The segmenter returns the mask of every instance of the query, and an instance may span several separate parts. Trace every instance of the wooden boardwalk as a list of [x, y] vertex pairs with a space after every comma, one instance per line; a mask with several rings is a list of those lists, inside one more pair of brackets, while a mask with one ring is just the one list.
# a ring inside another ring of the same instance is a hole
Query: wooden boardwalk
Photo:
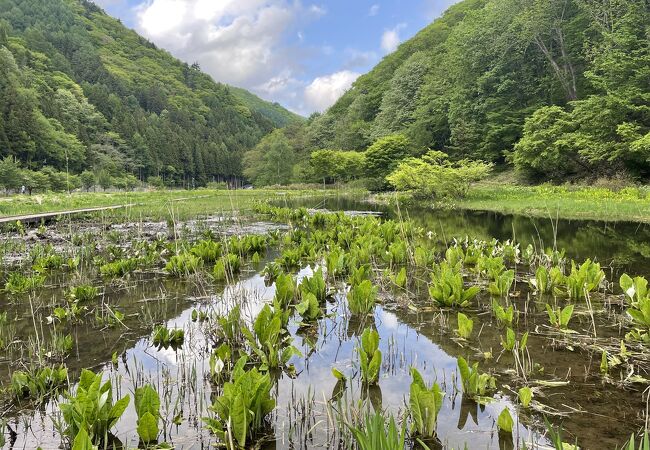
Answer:
[[23, 223], [32, 223], [51, 220], [59, 217], [77, 214], [87, 213], [119, 209], [128, 207], [134, 205], [117, 205], [113, 206], [99, 207], [69, 210], [23, 215], [0, 217], [0, 224], [15, 223], [13, 222], [20, 221]]

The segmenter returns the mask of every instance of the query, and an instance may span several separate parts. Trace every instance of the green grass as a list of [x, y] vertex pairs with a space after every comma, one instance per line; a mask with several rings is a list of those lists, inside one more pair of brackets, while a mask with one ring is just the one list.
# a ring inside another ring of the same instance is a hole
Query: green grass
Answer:
[[77, 192], [69, 195], [64, 193], [53, 193], [38, 195], [19, 195], [7, 197], [0, 197], [0, 217], [63, 211], [77, 209], [119, 205], [133, 205], [123, 209], [94, 213], [108, 219], [129, 221], [140, 220], [166, 220], [172, 217], [177, 220], [186, 220], [202, 216], [231, 215], [235, 212], [249, 212], [256, 202], [267, 200], [279, 201], [304, 197], [334, 196], [340, 191], [332, 190], [314, 190], [302, 189], [298, 190], [277, 188], [278, 189], [234, 190], [235, 191], [202, 189], [196, 190], [168, 190], [144, 192], [86, 193]]
[[572, 219], [617, 220], [626, 220], [650, 223], [650, 192], [647, 187], [638, 188], [632, 187], [616, 190], [594, 187], [575, 187], [542, 185], [538, 186], [524, 186], [484, 184], [473, 187], [466, 198], [456, 201], [456, 206], [462, 209], [492, 211], [510, 214], [519, 214], [538, 217]]

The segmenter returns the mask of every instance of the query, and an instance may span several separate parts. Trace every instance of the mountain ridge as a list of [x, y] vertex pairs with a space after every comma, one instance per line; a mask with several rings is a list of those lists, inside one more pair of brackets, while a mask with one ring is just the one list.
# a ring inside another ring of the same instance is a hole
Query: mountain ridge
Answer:
[[94, 3], [83, 0], [53, 0], [45, 3], [37, 0], [0, 0], [0, 62], [3, 66], [0, 75], [0, 156], [16, 158], [25, 168], [37, 170], [47, 165], [57, 170], [107, 172], [111, 175], [131, 174], [143, 180], [159, 176], [169, 184], [190, 186], [204, 184], [209, 181], [241, 178], [241, 156], [273, 129], [300, 119], [294, 114], [241, 89], [216, 82], [197, 67], [183, 63], [108, 15]]

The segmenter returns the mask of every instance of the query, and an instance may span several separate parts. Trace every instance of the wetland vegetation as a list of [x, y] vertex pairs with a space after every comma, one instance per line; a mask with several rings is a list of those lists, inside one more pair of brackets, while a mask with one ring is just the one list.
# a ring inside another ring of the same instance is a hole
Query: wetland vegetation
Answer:
[[[215, 444], [229, 448], [571, 448], [622, 448], [633, 435], [636, 448], [648, 421], [650, 306], [647, 285], [650, 261], [641, 248], [649, 231], [642, 225], [538, 220], [479, 213], [450, 214], [369, 204], [350, 197], [304, 195], [253, 204], [235, 217], [204, 215], [162, 222], [146, 219], [130, 224], [93, 215], [30, 227], [11, 225], [3, 230], [3, 273], [0, 381], [2, 385], [2, 445], [8, 448], [137, 448], [207, 448]], [[599, 246], [595, 234], [613, 241]]]

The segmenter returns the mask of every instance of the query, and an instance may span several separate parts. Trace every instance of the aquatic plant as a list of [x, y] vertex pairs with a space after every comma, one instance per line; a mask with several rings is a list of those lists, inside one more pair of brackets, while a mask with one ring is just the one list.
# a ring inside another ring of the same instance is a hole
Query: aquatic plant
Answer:
[[477, 241], [468, 244], [466, 248], [464, 253], [463, 264], [467, 266], [473, 266], [477, 264], [480, 258], [483, 254], [484, 248], [484, 243]]
[[399, 272], [393, 274], [391, 271], [390, 276], [391, 280], [395, 286], [403, 289], [406, 288], [407, 282], [407, 275], [406, 268], [402, 267]]
[[376, 331], [366, 327], [363, 332], [361, 338], [361, 346], [356, 347], [359, 355], [360, 361], [361, 378], [363, 383], [368, 385], [372, 385], [378, 383], [382, 359], [382, 352], [378, 349], [379, 343], [379, 335]]
[[378, 288], [373, 286], [369, 280], [365, 280], [359, 284], [352, 286], [347, 295], [348, 305], [351, 314], [366, 315], [373, 313], [374, 311], [377, 295]]
[[470, 337], [473, 330], [473, 324], [474, 326], [473, 320], [469, 319], [464, 313], [458, 312], [457, 318], [458, 322], [458, 327], [456, 331], [460, 338], [467, 339]]
[[626, 298], [634, 305], [637, 305], [641, 302], [649, 297], [648, 286], [647, 288], [648, 281], [643, 277], [639, 276], [632, 278], [628, 275], [624, 273], [620, 278], [619, 281], [620, 286], [624, 293]]
[[393, 416], [390, 416], [387, 427], [384, 416], [380, 411], [373, 414], [367, 414], [363, 420], [363, 424], [356, 426], [346, 423], [346, 425], [352, 434], [358, 450], [403, 450], [405, 447], [406, 434], [405, 425], [398, 429]]
[[283, 268], [280, 263], [273, 261], [267, 264], [264, 268], [262, 272], [265, 278], [265, 281], [269, 283], [273, 283], [279, 275], [283, 273]]
[[106, 326], [110, 328], [114, 327], [119, 324], [123, 324], [125, 317], [125, 313], [115, 309], [107, 308], [102, 310], [102, 314], [95, 309], [95, 324], [101, 327]]
[[414, 251], [414, 261], [416, 266], [424, 268], [432, 266], [435, 261], [435, 252], [425, 247], [421, 246], [417, 246]]
[[465, 258], [465, 254], [461, 246], [455, 245], [457, 246], [452, 246], [447, 249], [445, 253], [445, 259], [450, 265], [455, 267], [463, 262]]
[[200, 270], [203, 265], [203, 260], [197, 256], [190, 253], [180, 253], [182, 254], [175, 255], [170, 258], [165, 267], [166, 272], [172, 276], [181, 277], [196, 273]]
[[547, 303], [546, 306], [547, 314], [548, 314], [551, 325], [563, 331], [568, 331], [568, 324], [572, 317], [574, 309], [574, 305], [572, 304], [567, 305], [566, 307], [562, 309], [558, 308], [557, 310]]
[[514, 425], [514, 421], [508, 408], [504, 407], [497, 420], [497, 427], [500, 433], [512, 434], [513, 429]]
[[524, 386], [518, 390], [518, 397], [519, 401], [524, 408], [528, 407], [533, 397], [533, 393], [530, 387], [526, 386]]
[[35, 290], [43, 286], [45, 281], [45, 276], [40, 274], [24, 275], [19, 272], [11, 272], [5, 284], [5, 290], [11, 294], [16, 295], [24, 294]]
[[135, 398], [134, 402], [137, 415], [137, 432], [140, 439], [146, 446], [157, 441], [159, 430], [158, 424], [160, 417], [160, 399], [158, 393], [150, 384], [135, 389]]
[[216, 242], [212, 240], [202, 240], [197, 242], [190, 248], [189, 252], [193, 255], [201, 259], [205, 263], [212, 263], [216, 262], [218, 258], [222, 255], [222, 245], [220, 242]]
[[471, 367], [463, 357], [459, 357], [457, 362], [464, 394], [478, 401], [482, 401], [482, 398], [488, 393], [496, 389], [496, 381], [494, 377], [486, 373], [480, 373], [477, 361]]
[[646, 342], [650, 342], [650, 296], [647, 287], [647, 280], [642, 277], [636, 277], [633, 279], [624, 273], [620, 278], [620, 285], [624, 292], [627, 299], [631, 302], [631, 306], [626, 310], [627, 314], [631, 317], [636, 328], [626, 335], [627, 339]]
[[535, 276], [528, 281], [538, 294], [547, 294], [551, 293], [559, 286], [565, 284], [565, 277], [560, 268], [558, 267], [553, 267], [549, 270], [544, 266], [540, 266], [536, 269]]
[[431, 278], [432, 283], [429, 288], [430, 297], [440, 306], [449, 307], [464, 307], [468, 306], [471, 300], [477, 295], [480, 290], [478, 286], [474, 286], [464, 289], [463, 277], [458, 266], [453, 266], [444, 260], [443, 262], [435, 266]]
[[72, 351], [73, 345], [73, 340], [72, 335], [54, 331], [51, 336], [51, 356], [64, 356], [68, 355]]
[[351, 271], [347, 281], [351, 286], [355, 286], [360, 284], [366, 280], [370, 280], [371, 276], [371, 269], [369, 265], [364, 264], [353, 268]]
[[278, 276], [275, 282], [275, 292], [274, 301], [279, 303], [283, 309], [287, 309], [292, 303], [296, 297], [298, 291], [295, 278], [292, 275], [283, 273]]
[[521, 253], [519, 244], [514, 244], [510, 239], [500, 244], [497, 243], [495, 246], [495, 252], [501, 255], [505, 261], [511, 264], [515, 264], [519, 263], [519, 257]]
[[59, 254], [50, 254], [38, 257], [34, 261], [32, 265], [33, 271], [40, 273], [45, 273], [49, 271], [55, 270], [59, 270], [63, 268], [65, 261], [64, 257]]
[[99, 293], [99, 289], [97, 287], [87, 284], [82, 284], [71, 288], [68, 294], [68, 298], [72, 301], [80, 304], [89, 303], [97, 297]]
[[388, 248], [384, 256], [384, 260], [388, 263], [392, 265], [400, 265], [406, 263], [408, 256], [407, 243], [400, 239], [391, 243]]
[[86, 433], [90, 441], [96, 444], [106, 441], [110, 431], [122, 415], [128, 406], [131, 398], [127, 395], [113, 403], [112, 388], [110, 380], [102, 384], [102, 373], [96, 374], [89, 370], [83, 368], [75, 395], [67, 394], [67, 401], [59, 405], [66, 426], [65, 433], [71, 440], [75, 439], [82, 430]]
[[346, 259], [346, 254], [339, 248], [334, 248], [329, 251], [325, 258], [326, 270], [328, 278], [335, 278], [341, 276], [345, 276], [348, 270]]
[[296, 310], [301, 316], [303, 320], [307, 322], [311, 322], [317, 319], [322, 316], [322, 313], [319, 302], [314, 294], [310, 292], [302, 292], [302, 299], [296, 306]]
[[412, 422], [412, 434], [425, 438], [433, 438], [436, 434], [437, 417], [442, 405], [444, 394], [437, 383], [433, 383], [430, 387], [426, 385], [420, 373], [412, 366], [410, 370], [412, 378], [409, 396], [409, 412]]
[[302, 295], [309, 293], [313, 294], [318, 302], [322, 302], [326, 300], [327, 290], [325, 279], [324, 280], [322, 269], [318, 269], [311, 277], [306, 277], [302, 279], [299, 288]]
[[245, 338], [242, 330], [245, 326], [241, 312], [241, 305], [236, 305], [231, 308], [227, 314], [216, 317], [216, 327], [214, 327], [214, 338], [216, 345], [224, 341], [233, 348], [239, 348], [244, 342]]
[[86, 307], [79, 306], [79, 303], [75, 301], [76, 302], [69, 302], [63, 307], [55, 307], [51, 316], [46, 317], [46, 321], [50, 324], [57, 320], [62, 323], [65, 323], [69, 321], [75, 321], [79, 320], [82, 314], [86, 311]]
[[132, 272], [137, 268], [138, 264], [138, 260], [134, 258], [130, 258], [126, 259], [119, 259], [113, 262], [102, 264], [99, 269], [101, 276], [108, 278], [115, 278], [122, 277]]
[[170, 347], [175, 348], [179, 347], [183, 344], [184, 340], [184, 329], [169, 329], [163, 325], [158, 325], [154, 330], [152, 336], [152, 342], [154, 346], [162, 348], [168, 348]]
[[496, 299], [492, 299], [492, 310], [497, 320], [499, 326], [512, 326], [513, 321], [514, 317], [514, 309], [513, 305], [509, 305], [506, 309]]
[[548, 438], [552, 445], [555, 450], [579, 450], [577, 443], [577, 438], [575, 444], [571, 444], [563, 441], [563, 430], [562, 425], [557, 429], [554, 428], [545, 415], [544, 420]]
[[39, 400], [58, 391], [67, 385], [68, 381], [68, 369], [62, 365], [58, 367], [45, 367], [13, 372], [11, 376], [11, 390], [18, 399], [29, 398]]
[[241, 257], [237, 254], [229, 253], [224, 255], [218, 259], [213, 268], [213, 276], [217, 281], [221, 281], [236, 274], [240, 272], [241, 266]]
[[207, 428], [213, 433], [231, 450], [238, 448], [247, 448], [247, 443], [254, 439], [259, 432], [263, 429], [266, 416], [275, 408], [275, 401], [271, 396], [271, 383], [269, 375], [260, 373], [257, 368], [244, 370], [248, 358], [244, 356], [238, 360], [233, 369], [231, 381], [225, 383], [223, 387], [223, 394], [217, 397], [209, 409], [216, 414], [216, 417], [204, 417], [203, 420]]
[[489, 283], [488, 290], [492, 296], [496, 296], [503, 297], [507, 296], [511, 288], [515, 278], [514, 272], [515, 271], [511, 269], [503, 272], [496, 276], [493, 282]]
[[499, 279], [499, 277], [506, 269], [504, 262], [504, 258], [500, 256], [485, 256], [481, 255], [478, 260], [476, 266], [476, 270], [480, 273], [485, 274], [487, 278], [494, 281]]
[[206, 311], [196, 310], [198, 309], [193, 309], [191, 314], [191, 318], [192, 322], [204, 322], [208, 320], [209, 318], [208, 314]]
[[522, 351], [526, 348], [528, 336], [528, 332], [524, 333], [518, 342], [517, 337], [515, 331], [511, 328], [507, 326], [506, 333], [506, 337], [501, 337], [501, 345], [505, 351], [513, 352], [516, 350]]
[[565, 281], [567, 289], [567, 294], [570, 299], [577, 300], [585, 298], [586, 293], [591, 292], [597, 289], [605, 278], [605, 274], [601, 269], [599, 263], [595, 263], [588, 259], [582, 264], [578, 268], [572, 260], [571, 273], [566, 277]]
[[300, 355], [300, 353], [295, 347], [291, 345], [292, 339], [282, 327], [289, 313], [277, 307], [272, 308], [268, 305], [265, 305], [257, 316], [253, 326], [253, 332], [244, 327], [242, 331], [247, 340], [250, 347], [261, 362], [260, 370], [265, 371], [284, 367], [293, 355]]
[[630, 438], [622, 450], [650, 450], [650, 436], [648, 430], [646, 429], [643, 434], [638, 447], [636, 447], [634, 434], [631, 435]]
[[278, 260], [279, 264], [288, 272], [292, 272], [300, 268], [302, 256], [302, 251], [298, 248], [285, 248], [282, 253]]

